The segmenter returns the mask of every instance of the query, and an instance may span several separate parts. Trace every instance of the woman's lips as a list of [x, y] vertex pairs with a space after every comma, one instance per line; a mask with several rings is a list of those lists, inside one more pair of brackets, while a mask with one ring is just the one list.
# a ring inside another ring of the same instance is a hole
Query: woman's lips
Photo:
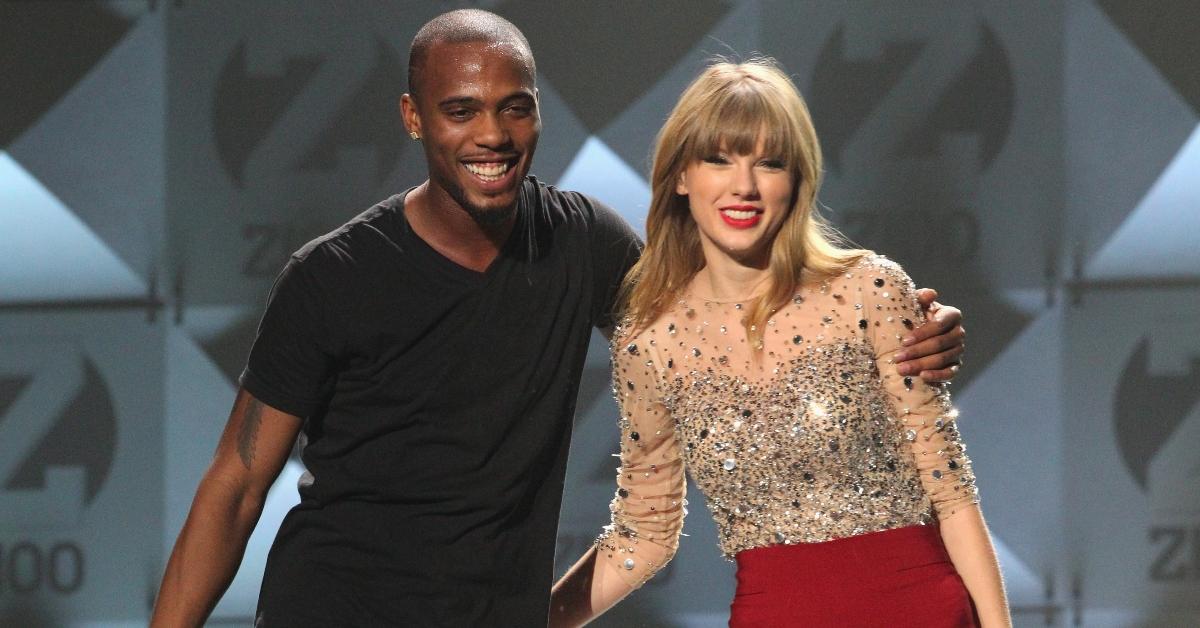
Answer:
[[719, 212], [724, 222], [729, 225], [736, 228], [743, 229], [753, 227], [761, 220], [762, 214], [761, 210], [750, 207], [730, 207], [720, 209]]

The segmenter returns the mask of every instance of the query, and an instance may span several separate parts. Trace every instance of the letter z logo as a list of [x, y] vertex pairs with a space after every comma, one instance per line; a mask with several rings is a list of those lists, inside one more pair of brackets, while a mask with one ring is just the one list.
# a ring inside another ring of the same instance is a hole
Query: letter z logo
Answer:
[[5, 349], [0, 354], [0, 525], [10, 526], [73, 523], [95, 498], [112, 467], [117, 430], [111, 397], [98, 370], [81, 352], [77, 344], [59, 341], [3, 340], [0, 344]]

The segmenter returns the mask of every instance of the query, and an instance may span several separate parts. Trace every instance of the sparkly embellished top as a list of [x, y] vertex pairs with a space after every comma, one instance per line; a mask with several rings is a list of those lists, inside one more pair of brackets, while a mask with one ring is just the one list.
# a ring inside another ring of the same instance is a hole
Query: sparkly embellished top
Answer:
[[721, 548], [727, 559], [746, 549], [770, 545], [817, 542], [934, 521], [978, 500], [972, 471], [954, 423], [956, 415], [944, 386], [899, 375], [891, 358], [900, 348], [902, 336], [923, 320], [911, 280], [895, 262], [873, 255], [860, 260], [846, 272], [817, 286], [803, 287], [767, 320], [761, 347], [752, 347], [742, 322], [743, 304], [700, 299], [688, 291], [676, 306], [643, 330], [618, 329], [613, 342], [614, 391], [620, 408], [621, 450], [617, 493], [611, 504], [612, 521], [598, 540], [598, 554], [632, 587], [638, 587], [674, 556], [684, 513], [684, 466], [704, 493], [718, 528]]

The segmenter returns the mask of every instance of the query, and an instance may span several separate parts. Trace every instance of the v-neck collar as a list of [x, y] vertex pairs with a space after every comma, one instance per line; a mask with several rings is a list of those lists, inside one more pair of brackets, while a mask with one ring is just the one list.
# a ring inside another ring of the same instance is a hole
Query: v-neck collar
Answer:
[[403, 222], [403, 230], [414, 249], [415, 253], [425, 258], [435, 267], [454, 278], [467, 283], [485, 283], [504, 265], [510, 260], [518, 257], [515, 252], [527, 239], [532, 212], [528, 206], [531, 200], [527, 198], [528, 181], [524, 181], [518, 195], [517, 204], [515, 209], [516, 217], [513, 227], [505, 241], [501, 246], [496, 256], [482, 272], [463, 266], [443, 255], [422, 238], [412, 227], [405, 212], [407, 197], [417, 186], [410, 187], [402, 193], [397, 207], [399, 217]]

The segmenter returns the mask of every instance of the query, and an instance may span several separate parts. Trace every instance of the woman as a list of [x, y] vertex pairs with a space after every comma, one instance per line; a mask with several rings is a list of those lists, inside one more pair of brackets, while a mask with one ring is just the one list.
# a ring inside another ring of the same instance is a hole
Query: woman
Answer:
[[822, 159], [807, 108], [789, 79], [769, 61], [713, 64], [685, 91], [657, 140], [645, 253], [626, 279], [626, 319], [613, 340], [614, 387], [620, 407], [621, 459], [612, 521], [594, 547], [555, 587], [551, 623], [573, 626], [594, 617], [652, 576], [675, 553], [683, 517], [685, 464], [704, 493], [718, 527], [722, 552], [737, 561], [737, 592], [731, 608], [730, 626], [1009, 626], [1010, 622], [999, 569], [979, 507], [971, 468], [954, 425], [956, 413], [943, 387], [899, 374], [890, 358], [900, 347], [900, 338], [923, 319], [910, 279], [897, 264], [866, 251], [848, 248], [814, 210]]

